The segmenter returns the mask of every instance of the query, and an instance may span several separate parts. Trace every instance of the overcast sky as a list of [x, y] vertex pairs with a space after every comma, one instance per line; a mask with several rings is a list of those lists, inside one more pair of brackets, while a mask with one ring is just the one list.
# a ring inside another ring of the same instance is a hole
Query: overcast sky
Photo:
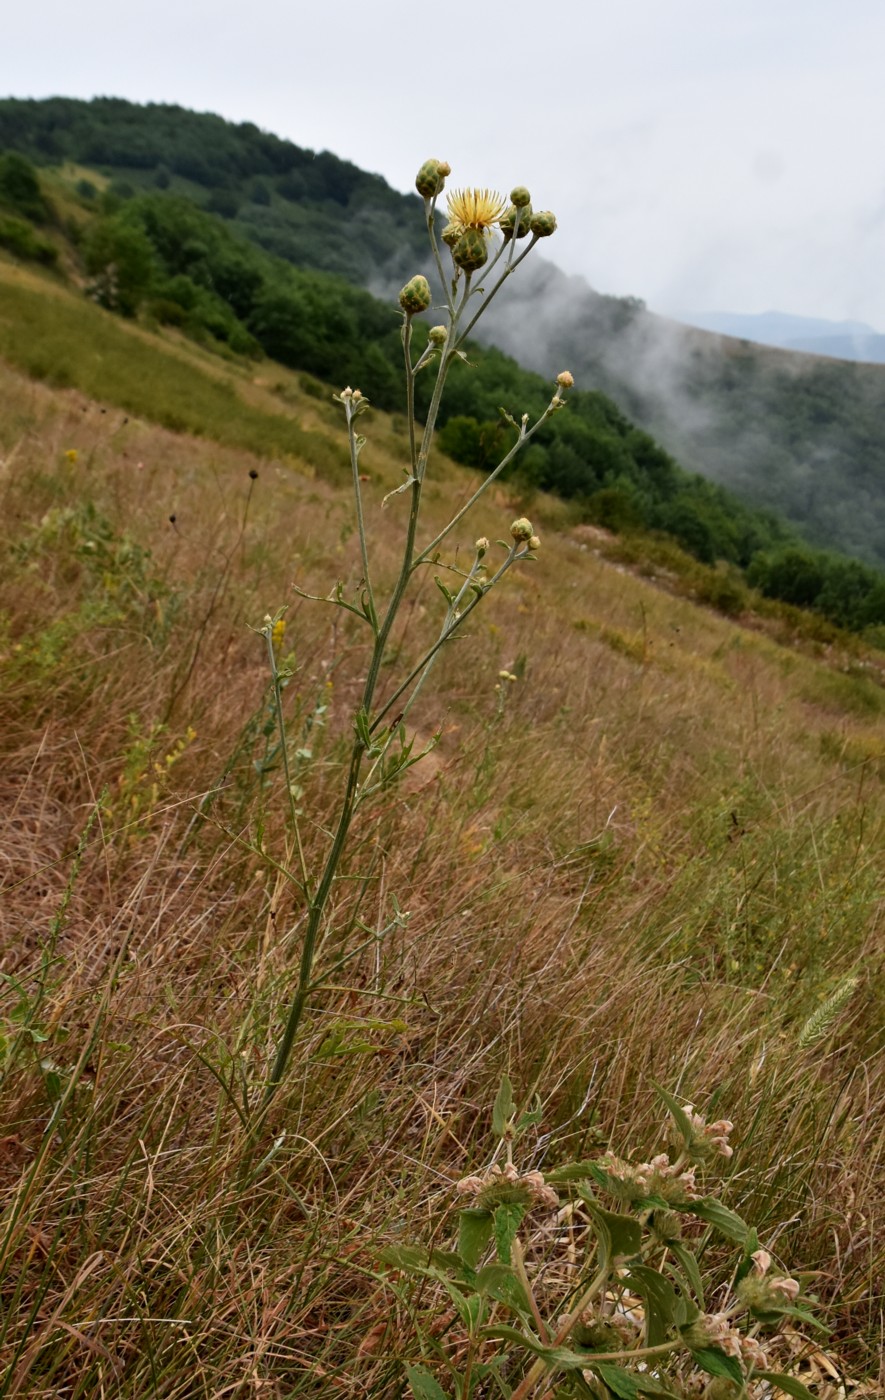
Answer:
[[40, 5], [4, 6], [0, 95], [120, 95], [139, 101], [169, 101], [255, 123], [312, 149], [329, 149], [407, 189], [427, 155], [449, 160], [454, 184], [530, 187], [535, 206], [554, 210], [561, 228], [545, 250], [564, 270], [583, 273], [599, 291], [643, 297], [654, 310], [761, 312], [773, 308], [802, 315], [862, 320], [885, 332], [885, 3], [881, 0], [588, 0], [422, 3], [418, 0], [238, 0], [131, 0], [41, 0]]

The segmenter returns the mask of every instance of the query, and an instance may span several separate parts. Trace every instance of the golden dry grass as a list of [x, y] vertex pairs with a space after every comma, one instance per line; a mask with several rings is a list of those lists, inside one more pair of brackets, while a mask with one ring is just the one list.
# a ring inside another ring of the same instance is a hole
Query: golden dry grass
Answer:
[[[544, 542], [538, 564], [510, 576], [441, 665], [414, 715], [419, 741], [440, 732], [435, 753], [356, 827], [325, 961], [353, 934], [355, 889], [366, 925], [385, 923], [395, 894], [411, 921], [343, 967], [316, 999], [257, 1156], [246, 1152], [245, 1105], [258, 1095], [293, 978], [303, 914], [292, 888], [256, 847], [282, 860], [285, 835], [278, 771], [259, 781], [268, 700], [261, 644], [250, 628], [285, 601], [296, 676], [286, 696], [294, 729], [312, 755], [300, 768], [309, 862], [324, 852], [365, 651], [353, 620], [294, 596], [291, 584], [321, 594], [360, 571], [348, 493], [301, 457], [255, 459], [236, 447], [187, 438], [0, 368], [3, 558], [0, 576], [0, 873], [5, 1040], [2, 1271], [4, 1396], [398, 1396], [415, 1341], [378, 1269], [382, 1244], [431, 1236], [456, 1178], [488, 1160], [489, 1109], [502, 1070], [545, 1105], [535, 1162], [655, 1145], [655, 1080], [735, 1119], [737, 1151], [726, 1195], [795, 1268], [818, 1271], [817, 1291], [834, 1308], [835, 1347], [850, 1371], [879, 1381], [885, 1249], [881, 850], [885, 709], [860, 659], [810, 656], [677, 597], [596, 555], [556, 502], [531, 503]], [[394, 423], [373, 414], [365, 456], [370, 536], [380, 578], [393, 578], [404, 499], [379, 501], [401, 479], [403, 440]], [[284, 396], [267, 383], [241, 390], [318, 436], [333, 431], [334, 415], [281, 373]], [[469, 491], [469, 475], [441, 462], [426, 498], [430, 534]], [[437, 624], [436, 591], [428, 578], [403, 614], [403, 657]], [[462, 534], [500, 536], [525, 504], [499, 488]], [[808, 1019], [850, 972], [859, 988], [815, 1044], [799, 1048]], [[499, 669], [519, 672], [499, 712]], [[76, 875], [71, 862], [91, 813], [96, 816]]]

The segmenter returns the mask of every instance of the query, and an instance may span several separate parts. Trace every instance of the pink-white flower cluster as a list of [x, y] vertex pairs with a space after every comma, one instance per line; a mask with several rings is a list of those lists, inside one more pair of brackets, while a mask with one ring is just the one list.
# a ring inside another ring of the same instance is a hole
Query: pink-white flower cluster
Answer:
[[610, 1151], [605, 1154], [603, 1164], [609, 1176], [624, 1186], [626, 1199], [659, 1196], [673, 1205], [697, 1199], [700, 1193], [697, 1185], [695, 1167], [683, 1168], [671, 1162], [666, 1152], [656, 1155], [650, 1162], [635, 1164], [624, 1161]]
[[712, 1148], [725, 1158], [732, 1158], [733, 1149], [727, 1140], [734, 1126], [731, 1121], [723, 1119], [708, 1124], [703, 1116], [696, 1112], [692, 1104], [685, 1104], [684, 1111], [690, 1122], [695, 1140], [693, 1146], [704, 1149]]
[[[458, 1181], [455, 1188], [459, 1194], [476, 1198], [482, 1194], [489, 1198], [488, 1203], [492, 1204], [491, 1198], [503, 1187], [511, 1186], [515, 1193], [524, 1193], [528, 1204], [554, 1210], [559, 1206], [559, 1198], [555, 1190], [547, 1184], [541, 1171], [532, 1171], [521, 1174], [512, 1162], [503, 1167], [495, 1163], [483, 1176], [475, 1175], [468, 1176]], [[486, 1201], [477, 1202], [482, 1206]]]

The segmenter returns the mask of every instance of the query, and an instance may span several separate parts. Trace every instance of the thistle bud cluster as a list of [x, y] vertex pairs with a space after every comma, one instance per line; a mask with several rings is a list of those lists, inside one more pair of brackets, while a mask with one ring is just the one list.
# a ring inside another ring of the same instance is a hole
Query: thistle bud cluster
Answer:
[[444, 187], [445, 179], [451, 172], [451, 168], [447, 162], [429, 158], [421, 167], [416, 177], [415, 185], [419, 193], [426, 199], [431, 199], [438, 195]]
[[522, 1204], [528, 1208], [537, 1207], [555, 1210], [559, 1205], [559, 1198], [555, 1190], [547, 1184], [542, 1173], [534, 1170], [521, 1175], [513, 1163], [508, 1163], [503, 1167], [495, 1163], [483, 1176], [475, 1175], [466, 1177], [457, 1182], [455, 1188], [459, 1195], [473, 1198], [476, 1207], [482, 1209], [493, 1209], [500, 1204]]

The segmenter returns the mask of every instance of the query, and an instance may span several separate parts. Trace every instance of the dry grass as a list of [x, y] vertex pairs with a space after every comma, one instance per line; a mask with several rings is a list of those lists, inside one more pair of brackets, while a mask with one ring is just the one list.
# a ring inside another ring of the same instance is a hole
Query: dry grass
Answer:
[[[346, 965], [318, 997], [258, 1152], [247, 1150], [246, 1105], [257, 1097], [293, 976], [303, 915], [292, 888], [256, 847], [282, 854], [279, 773], [258, 779], [268, 698], [260, 643], [248, 628], [286, 600], [297, 674], [287, 698], [296, 732], [327, 702], [328, 723], [312, 729], [301, 779], [309, 860], [324, 850], [364, 651], [355, 627], [293, 597], [292, 582], [319, 594], [360, 568], [347, 494], [297, 460], [253, 459], [235, 447], [185, 438], [0, 370], [4, 558], [0, 578], [0, 866], [6, 1072], [3, 1084], [2, 1396], [399, 1396], [403, 1361], [416, 1359], [413, 1330], [378, 1271], [382, 1244], [431, 1236], [457, 1177], [488, 1160], [489, 1106], [502, 1070], [545, 1103], [535, 1163], [655, 1143], [654, 1079], [735, 1120], [737, 1149], [727, 1196], [795, 1268], [818, 1271], [817, 1290], [834, 1307], [835, 1347], [851, 1372], [879, 1380], [885, 1254], [882, 888], [884, 710], [857, 697], [867, 682], [695, 606], [592, 554], [555, 503], [532, 503], [544, 542], [538, 565], [510, 579], [437, 674], [415, 715], [423, 738], [441, 732], [433, 757], [359, 822], [335, 910], [342, 945], [357, 913], [369, 926], [386, 920], [395, 894], [411, 922]], [[378, 414], [364, 455], [381, 576], [394, 572], [400, 504], [377, 505], [401, 477], [402, 437]], [[306, 432], [325, 434], [329, 415], [288, 377], [284, 400], [259, 384], [253, 411], [295, 412]], [[800, 1050], [802, 1026], [850, 972], [859, 986], [828, 1029]], [[427, 502], [431, 531], [467, 491], [468, 476], [443, 463]], [[501, 488], [463, 535], [502, 535], [519, 503]], [[431, 579], [404, 616], [404, 655], [437, 614]], [[497, 673], [503, 666], [521, 672], [498, 714]], [[71, 862], [90, 814], [96, 816], [76, 876]]]

